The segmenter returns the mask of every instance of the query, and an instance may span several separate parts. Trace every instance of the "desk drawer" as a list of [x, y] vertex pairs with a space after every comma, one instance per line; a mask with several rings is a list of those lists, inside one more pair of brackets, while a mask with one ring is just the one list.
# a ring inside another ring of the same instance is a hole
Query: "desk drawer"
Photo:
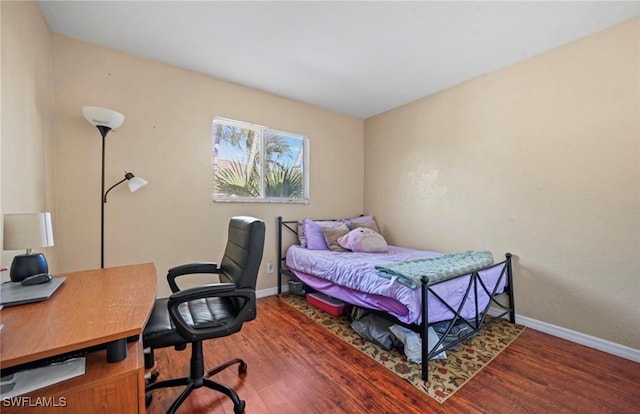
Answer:
[[106, 362], [106, 351], [98, 351], [88, 355], [84, 375], [14, 398], [0, 401], [0, 410], [3, 414], [18, 413], [39, 414], [44, 413], [87, 414], [116, 413], [120, 414], [139, 413], [139, 403], [142, 402], [142, 407], [140, 412], [144, 413], [144, 366], [141, 342], [127, 343], [128, 357], [119, 363], [110, 364]]

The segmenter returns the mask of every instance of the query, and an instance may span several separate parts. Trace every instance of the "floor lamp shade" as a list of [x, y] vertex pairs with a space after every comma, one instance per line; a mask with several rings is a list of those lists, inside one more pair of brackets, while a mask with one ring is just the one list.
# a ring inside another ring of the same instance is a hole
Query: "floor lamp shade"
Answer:
[[102, 126], [107, 127], [110, 129], [115, 129], [119, 127], [123, 124], [125, 118], [123, 114], [114, 110], [93, 106], [85, 106], [82, 110], [83, 115], [86, 119], [88, 121], [95, 126]]
[[26, 249], [26, 254], [19, 255], [15, 256], [12, 262], [10, 273], [10, 277], [12, 281], [17, 282], [21, 281], [27, 277], [35, 274], [44, 273], [48, 273], [48, 264], [43, 253], [32, 254], [32, 248], [50, 247], [54, 245], [52, 226], [51, 214], [47, 212], [42, 213], [16, 214], [4, 214], [4, 229], [3, 246], [4, 250], [17, 250]]

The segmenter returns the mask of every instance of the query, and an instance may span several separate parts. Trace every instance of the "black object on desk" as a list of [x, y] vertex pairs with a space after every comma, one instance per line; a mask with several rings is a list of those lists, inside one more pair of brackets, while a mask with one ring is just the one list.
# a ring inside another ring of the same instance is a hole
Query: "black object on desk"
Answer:
[[42, 273], [30, 276], [29, 276], [21, 281], [20, 283], [24, 286], [36, 285], [39, 284], [46, 283], [52, 280], [52, 276], [50, 274], [46, 273]]

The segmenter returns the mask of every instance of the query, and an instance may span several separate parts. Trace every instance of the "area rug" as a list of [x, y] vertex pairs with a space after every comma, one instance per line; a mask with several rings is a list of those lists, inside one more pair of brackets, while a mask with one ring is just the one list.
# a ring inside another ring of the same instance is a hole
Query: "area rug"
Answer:
[[281, 295], [283, 301], [315, 322], [323, 326], [338, 337], [370, 357], [438, 402], [443, 403], [517, 338], [524, 329], [524, 326], [514, 324], [502, 319], [485, 327], [477, 336], [470, 338], [461, 344], [458, 350], [446, 350], [447, 359], [429, 361], [429, 382], [421, 380], [421, 364], [415, 363], [408, 360], [400, 349], [393, 349], [389, 351], [370, 341], [359, 336], [350, 326], [347, 316], [335, 317], [307, 303], [304, 297], [290, 294]]

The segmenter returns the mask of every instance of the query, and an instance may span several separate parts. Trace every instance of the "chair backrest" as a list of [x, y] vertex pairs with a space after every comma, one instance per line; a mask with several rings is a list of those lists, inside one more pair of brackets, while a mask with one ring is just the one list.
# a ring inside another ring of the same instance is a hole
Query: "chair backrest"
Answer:
[[259, 271], [263, 255], [265, 236], [265, 225], [263, 221], [257, 218], [242, 216], [232, 217], [229, 223], [227, 242], [224, 255], [220, 263], [220, 281], [234, 283], [237, 288], [249, 288], [255, 290]]

